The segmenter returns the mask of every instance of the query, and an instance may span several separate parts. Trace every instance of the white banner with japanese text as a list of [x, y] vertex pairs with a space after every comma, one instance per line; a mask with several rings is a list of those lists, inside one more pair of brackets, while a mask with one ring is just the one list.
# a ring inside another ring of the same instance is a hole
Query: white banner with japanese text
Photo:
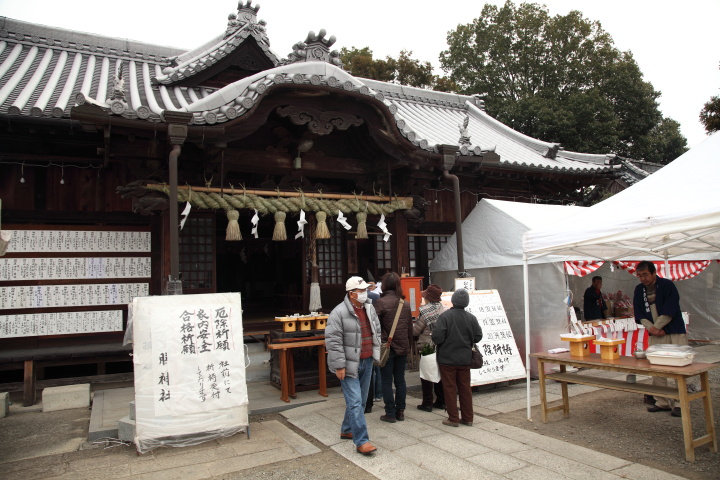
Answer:
[[248, 425], [248, 400], [245, 373], [241, 302], [239, 293], [143, 297], [135, 299], [131, 308], [135, 367], [136, 444], [142, 453], [160, 445], [186, 446], [237, 433]]

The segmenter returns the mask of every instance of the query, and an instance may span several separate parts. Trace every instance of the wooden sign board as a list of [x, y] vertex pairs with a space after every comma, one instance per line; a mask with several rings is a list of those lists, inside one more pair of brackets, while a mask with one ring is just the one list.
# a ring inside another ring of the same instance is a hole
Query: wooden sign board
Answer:
[[[526, 377], [526, 372], [518, 348], [499, 294], [497, 290], [479, 290], [469, 292], [470, 302], [466, 310], [476, 317], [482, 329], [483, 337], [478, 346], [483, 355], [484, 363], [482, 368], [471, 370], [471, 386], [496, 383]], [[444, 292], [440, 300], [446, 308], [452, 308], [451, 297], [453, 292]]]

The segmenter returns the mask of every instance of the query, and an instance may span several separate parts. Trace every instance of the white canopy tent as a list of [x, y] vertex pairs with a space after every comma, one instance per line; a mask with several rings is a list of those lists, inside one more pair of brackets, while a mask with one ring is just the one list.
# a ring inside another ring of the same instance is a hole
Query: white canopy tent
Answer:
[[[690, 150], [654, 174], [612, 197], [567, 218], [529, 231], [523, 235], [524, 267], [525, 335], [528, 340], [530, 322], [528, 264], [545, 255], [574, 255], [585, 259], [612, 260], [636, 258], [665, 260], [720, 259], [720, 131], [696, 147]], [[530, 385], [528, 380], [527, 414], [530, 419]], [[529, 350], [526, 350], [526, 362], [529, 362]]]
[[[522, 359], [523, 350], [528, 350], [527, 341], [531, 341], [534, 352], [558, 346], [558, 332], [567, 329], [567, 304], [562, 300], [567, 294], [566, 276], [563, 267], [565, 260], [582, 260], [575, 257], [546, 255], [531, 262], [530, 277], [535, 287], [530, 301], [538, 307], [534, 310], [532, 338], [525, 338], [523, 306], [521, 294], [523, 287], [523, 259], [522, 236], [524, 232], [581, 211], [584, 207], [538, 204], [482, 199], [462, 223], [464, 266], [470, 276], [475, 278], [476, 289], [497, 289], [500, 295]], [[458, 271], [456, 236], [452, 236], [430, 263], [431, 280], [447, 291], [453, 290]], [[526, 369], [530, 372], [530, 365], [526, 363]], [[554, 301], [541, 301], [550, 298]]]

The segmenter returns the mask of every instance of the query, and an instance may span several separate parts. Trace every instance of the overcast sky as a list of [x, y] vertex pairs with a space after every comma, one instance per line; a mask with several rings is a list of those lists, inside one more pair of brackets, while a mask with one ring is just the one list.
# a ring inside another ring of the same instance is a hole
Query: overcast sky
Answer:
[[[691, 148], [707, 137], [697, 117], [703, 105], [711, 96], [720, 94], [720, 45], [716, 28], [720, 17], [720, 0], [685, 0], [681, 3], [662, 0], [605, 0], [599, 1], [549, 0], [541, 3], [548, 6], [551, 15], [564, 15], [573, 9], [581, 10], [585, 18], [599, 21], [607, 32], [611, 34], [618, 49], [632, 52], [645, 77], [662, 95], [659, 100], [663, 115], [678, 120]], [[503, 4], [503, 0], [470, 1], [466, 0], [397, 0], [348, 2], [339, 0], [266, 0], [252, 3], [260, 5], [258, 17], [267, 21], [267, 30], [273, 51], [281, 57], [287, 57], [294, 43], [305, 40], [308, 32], [323, 29], [338, 39], [333, 48], [370, 47], [376, 57], [397, 56], [402, 49], [412, 50], [414, 58], [431, 62], [437, 69], [439, 53], [447, 47], [447, 32], [478, 17], [484, 3]], [[228, 14], [236, 12], [237, 2], [233, 0], [125, 0], [118, 2], [102, 0], [0, 0], [0, 16], [58, 27], [176, 47], [193, 48], [224, 31]]]

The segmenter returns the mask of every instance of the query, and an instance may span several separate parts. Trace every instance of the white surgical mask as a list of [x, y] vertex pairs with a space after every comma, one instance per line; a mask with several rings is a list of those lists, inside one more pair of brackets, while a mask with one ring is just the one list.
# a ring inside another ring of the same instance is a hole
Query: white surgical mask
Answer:
[[367, 292], [358, 292], [360, 293], [356, 293], [356, 301], [360, 303], [364, 303], [367, 301], [368, 297]]

